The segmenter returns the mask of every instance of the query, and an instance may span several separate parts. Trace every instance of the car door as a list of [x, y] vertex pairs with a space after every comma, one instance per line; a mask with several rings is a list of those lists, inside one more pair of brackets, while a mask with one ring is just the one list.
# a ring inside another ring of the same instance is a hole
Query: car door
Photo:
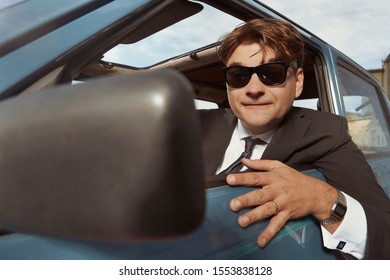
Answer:
[[[207, 34], [202, 30], [193, 30], [194, 22], [188, 24], [193, 32], [189, 32], [190, 37], [183, 37], [179, 27], [175, 33], [180, 35], [178, 41], [172, 40], [173, 31], [163, 34], [164, 41], [159, 37], [144, 45], [141, 39], [156, 32], [174, 16], [195, 14], [202, 10], [198, 2], [176, 1], [123, 1], [114, 1], [62, 27], [52, 31], [0, 60], [0, 66], [12, 65], [1, 90], [3, 98], [20, 94], [34, 94], [43, 88], [61, 84], [91, 84], [102, 76], [121, 73], [132, 75], [164, 68], [174, 68], [187, 78], [193, 87], [194, 99], [211, 103], [217, 107], [226, 106], [226, 94], [223, 80], [219, 71], [222, 65], [216, 58], [214, 45], [194, 49], [190, 48], [176, 55], [167, 55], [163, 47], [169, 45], [171, 50], [178, 46], [183, 47], [193, 37], [213, 34], [212, 43], [222, 34], [211, 33], [215, 29], [209, 28]], [[204, 192], [206, 202], [203, 223], [189, 235], [167, 240], [119, 241], [72, 239], [42, 234], [34, 235], [7, 231], [0, 239], [0, 258], [17, 259], [228, 259], [332, 259], [339, 257], [323, 247], [319, 225], [313, 218], [307, 217], [289, 222], [268, 245], [265, 249], [260, 249], [256, 243], [257, 236], [268, 222], [263, 221], [245, 229], [238, 226], [237, 221], [238, 213], [233, 213], [229, 208], [229, 201], [241, 193], [252, 190], [252, 188], [233, 188], [226, 185], [217, 175], [206, 180]], [[329, 46], [305, 30], [300, 29], [307, 42], [305, 64], [305, 90], [295, 105], [347, 116], [350, 101], [351, 90], [346, 95], [341, 92], [341, 82], [347, 89], [355, 82], [348, 82], [349, 75], [339, 69], [333, 58], [338, 56]], [[382, 129], [371, 129], [378, 135], [369, 143], [375, 152], [366, 154], [387, 194], [389, 181], [387, 141], [388, 129], [388, 109], [377, 85], [365, 76], [364, 72], [346, 58], [340, 56], [340, 65], [358, 76], [373, 87], [374, 97], [359, 93], [361, 105], [366, 104], [366, 97], [374, 104], [370, 119], [379, 124]], [[207, 19], [225, 23], [225, 19], [213, 14], [208, 8], [223, 8], [219, 11], [234, 16], [234, 25], [251, 17], [280, 17], [282, 16], [253, 1], [200, 1], [210, 3], [203, 11], [207, 12]], [[145, 65], [126, 63], [122, 60], [134, 62], [146, 57], [151, 53], [162, 55]], [[318, 172], [307, 166], [299, 170], [311, 176], [324, 179]], [[165, 105], [161, 98], [150, 98], [159, 106]], [[121, 52], [120, 62], [108, 59], [114, 56]], [[355, 131], [354, 118], [349, 120], [351, 131]], [[24, 69], [20, 67], [20, 60], [29, 62]], [[133, 115], [133, 120], [143, 124], [142, 120]], [[140, 40], [141, 47], [131, 50]], [[174, 124], [179, 120], [171, 117], [170, 122]], [[210, 27], [215, 27], [203, 19], [203, 23]], [[156, 51], [149, 51], [149, 47], [156, 47]], [[148, 208], [154, 206], [146, 204], [141, 207]], [[58, 44], [66, 37], [65, 44]], [[226, 28], [225, 24], [217, 24]], [[151, 178], [154, 173], [148, 173]]]

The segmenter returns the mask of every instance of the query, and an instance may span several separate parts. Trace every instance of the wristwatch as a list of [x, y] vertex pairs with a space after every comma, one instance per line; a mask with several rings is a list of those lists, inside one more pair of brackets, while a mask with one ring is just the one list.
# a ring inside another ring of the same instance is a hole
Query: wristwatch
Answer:
[[338, 191], [338, 198], [336, 202], [333, 205], [331, 209], [331, 213], [330, 217], [320, 221], [321, 226], [322, 225], [327, 225], [335, 223], [341, 221], [344, 217], [347, 210], [346, 198], [342, 192]]

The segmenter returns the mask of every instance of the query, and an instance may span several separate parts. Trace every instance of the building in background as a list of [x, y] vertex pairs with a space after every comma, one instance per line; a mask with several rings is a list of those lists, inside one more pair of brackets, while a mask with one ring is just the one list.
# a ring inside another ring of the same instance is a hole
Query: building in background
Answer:
[[381, 84], [385, 90], [388, 96], [390, 97], [390, 54], [389, 54], [382, 64], [382, 68], [380, 69], [376, 69], [368, 70]]

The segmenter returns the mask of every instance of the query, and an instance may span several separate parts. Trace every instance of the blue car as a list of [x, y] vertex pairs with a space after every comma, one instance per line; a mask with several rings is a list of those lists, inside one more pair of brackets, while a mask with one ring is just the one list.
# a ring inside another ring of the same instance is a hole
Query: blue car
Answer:
[[[294, 105], [328, 112], [346, 117], [352, 138], [365, 155], [386, 195], [390, 198], [390, 101], [381, 86], [366, 70], [325, 42], [262, 3], [252, 0], [219, 1], [215, 0], [103, 0], [99, 1], [77, 0], [12, 0], [0, 4], [0, 198], [0, 259], [70, 259], [74, 260], [143, 259], [336, 259], [349, 257], [323, 247], [320, 226], [312, 217], [289, 221], [264, 250], [258, 247], [255, 239], [268, 222], [263, 221], [244, 229], [237, 224], [238, 213], [232, 212], [228, 206], [231, 199], [253, 188], [247, 187], [229, 187], [222, 176], [204, 177], [201, 147], [201, 130], [197, 110], [227, 107], [226, 87], [222, 71], [223, 66], [216, 53], [218, 39], [242, 22], [252, 18], [280, 18], [290, 21], [301, 32], [305, 41], [305, 89]], [[299, 171], [324, 180], [319, 172], [306, 166]]]

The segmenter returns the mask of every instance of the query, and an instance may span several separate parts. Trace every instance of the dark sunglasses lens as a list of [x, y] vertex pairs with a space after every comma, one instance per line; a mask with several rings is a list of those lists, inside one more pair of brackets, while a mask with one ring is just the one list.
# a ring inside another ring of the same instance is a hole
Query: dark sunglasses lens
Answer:
[[243, 87], [248, 83], [251, 77], [251, 74], [249, 69], [242, 67], [239, 66], [235, 67], [231, 67], [227, 68], [226, 73], [226, 80], [229, 86], [234, 88], [238, 88]]
[[285, 65], [281, 63], [269, 63], [271, 64], [266, 64], [262, 65], [258, 68], [256, 72], [258, 76], [262, 83], [266, 85], [277, 85], [281, 84], [285, 81], [286, 77], [286, 74], [287, 70]]

